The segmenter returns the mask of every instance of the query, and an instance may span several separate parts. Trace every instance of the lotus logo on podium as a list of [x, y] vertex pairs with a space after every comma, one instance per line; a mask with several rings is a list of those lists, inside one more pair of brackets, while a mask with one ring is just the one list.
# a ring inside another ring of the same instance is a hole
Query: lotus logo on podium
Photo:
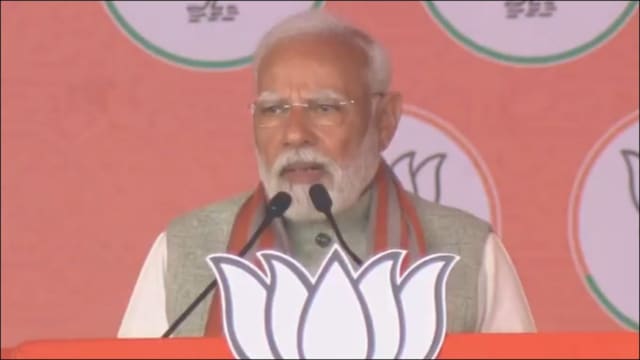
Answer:
[[445, 286], [450, 270], [459, 258], [450, 254], [434, 254], [417, 261], [402, 275], [400, 269], [406, 250], [391, 250], [378, 254], [362, 265], [358, 271], [354, 271], [342, 250], [337, 245], [332, 248], [314, 278], [302, 266], [289, 256], [273, 251], [263, 251], [256, 253], [267, 274], [242, 258], [227, 254], [212, 254], [207, 259], [221, 285], [225, 335], [234, 355], [239, 358], [434, 358], [438, 353], [445, 337], [446, 317]]

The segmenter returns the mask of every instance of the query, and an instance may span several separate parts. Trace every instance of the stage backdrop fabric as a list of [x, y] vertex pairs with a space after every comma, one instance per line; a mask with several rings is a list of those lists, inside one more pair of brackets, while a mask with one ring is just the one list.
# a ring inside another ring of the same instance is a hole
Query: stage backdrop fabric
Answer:
[[298, 2], [198, 1], [172, 2], [1, 2], [2, 84], [1, 125], [2, 347], [31, 339], [115, 336], [138, 272], [152, 243], [171, 219], [186, 211], [250, 190], [258, 183], [249, 106], [253, 98], [251, 52], [261, 34], [283, 17], [313, 7], [322, 7], [371, 33], [390, 51], [394, 74], [392, 88], [403, 93], [405, 106], [398, 133], [384, 155], [408, 189], [439, 203], [464, 209], [491, 222], [507, 248], [518, 271], [540, 331], [638, 331], [638, 88], [639, 74], [637, 1], [351, 2], [302, 1]]

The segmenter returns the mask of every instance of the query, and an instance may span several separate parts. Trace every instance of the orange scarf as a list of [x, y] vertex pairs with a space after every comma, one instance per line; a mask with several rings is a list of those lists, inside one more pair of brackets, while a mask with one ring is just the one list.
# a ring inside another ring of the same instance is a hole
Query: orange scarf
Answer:
[[[372, 209], [369, 221], [369, 238], [374, 238], [372, 253], [369, 257], [389, 249], [398, 249], [408, 250], [409, 257], [405, 256], [402, 266], [403, 273], [408, 267], [408, 261], [412, 262], [426, 256], [426, 238], [417, 214], [409, 195], [404, 189], [389, 166], [382, 161], [373, 180], [373, 196]], [[251, 236], [264, 216], [264, 208], [267, 201], [263, 186], [259, 185], [255, 191], [246, 199], [236, 216], [231, 232], [227, 249], [227, 253], [238, 254]], [[286, 236], [282, 230], [278, 231], [278, 226], [282, 226], [278, 218], [271, 226], [264, 231], [254, 248], [245, 256], [257, 266], [262, 267], [255, 255], [258, 251], [273, 249], [280, 251], [286, 247]], [[223, 327], [220, 291], [216, 289], [211, 305], [205, 331], [205, 336], [224, 336]]]

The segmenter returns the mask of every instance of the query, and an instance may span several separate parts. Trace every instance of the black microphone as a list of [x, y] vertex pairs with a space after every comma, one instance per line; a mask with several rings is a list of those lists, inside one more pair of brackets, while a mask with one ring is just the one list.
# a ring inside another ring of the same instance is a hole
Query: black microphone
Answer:
[[330, 223], [336, 235], [341, 246], [348, 254], [355, 263], [359, 266], [362, 264], [362, 260], [358, 257], [346, 243], [338, 227], [334, 217], [331, 211], [332, 201], [328, 192], [323, 184], [319, 183], [311, 186], [309, 190], [309, 195], [315, 208], [326, 216]]
[[[264, 230], [268, 227], [275, 218], [282, 216], [289, 207], [292, 200], [291, 196], [285, 192], [278, 192], [268, 203], [266, 207], [266, 213], [264, 218], [250, 239], [240, 251], [238, 256], [243, 258], [246, 254], [255, 244]], [[169, 337], [178, 327], [191, 313], [206, 297], [217, 285], [217, 278], [214, 278], [176, 320], [172, 324], [163, 334], [162, 338]]]

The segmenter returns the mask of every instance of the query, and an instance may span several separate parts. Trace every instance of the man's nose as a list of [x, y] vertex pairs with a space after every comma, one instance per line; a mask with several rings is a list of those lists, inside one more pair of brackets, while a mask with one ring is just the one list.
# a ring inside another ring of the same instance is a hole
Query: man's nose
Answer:
[[313, 145], [315, 141], [315, 137], [312, 130], [310, 128], [306, 116], [305, 107], [301, 106], [292, 106], [286, 120], [285, 121], [283, 141], [285, 146], [292, 147], [298, 147], [308, 145]]

